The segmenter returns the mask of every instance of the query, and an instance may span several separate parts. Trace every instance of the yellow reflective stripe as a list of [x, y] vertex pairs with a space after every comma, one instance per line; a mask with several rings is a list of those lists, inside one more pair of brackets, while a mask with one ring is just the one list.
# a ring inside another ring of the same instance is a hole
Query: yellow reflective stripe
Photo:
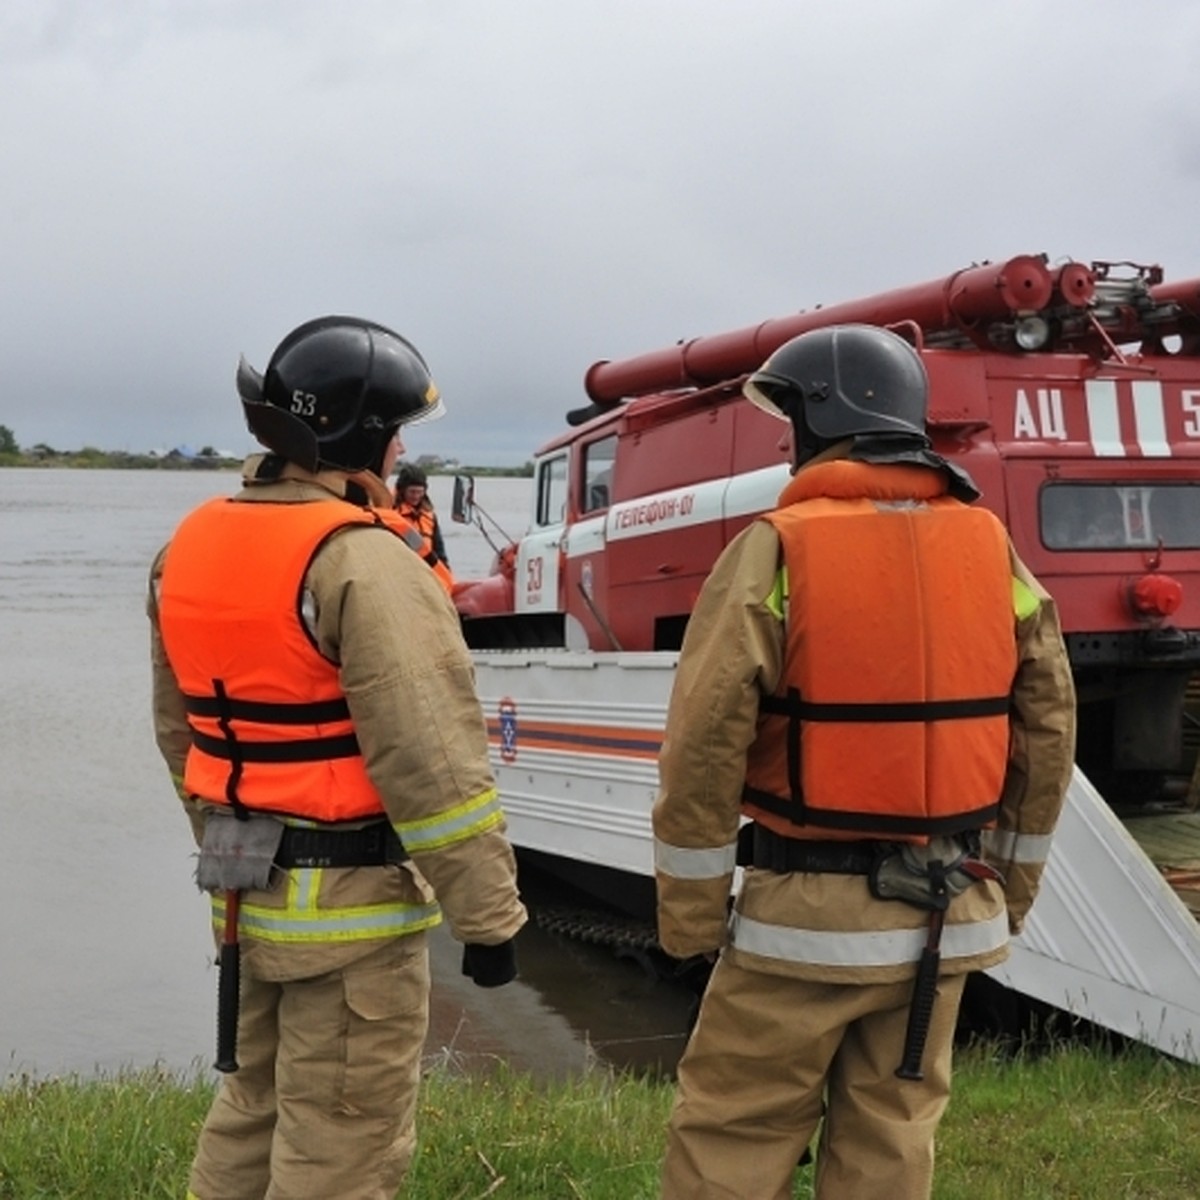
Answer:
[[[370, 905], [319, 908], [315, 902], [316, 888], [310, 879], [294, 892], [289, 888], [288, 905], [283, 909], [243, 903], [239, 911], [238, 932], [246, 938], [276, 943], [304, 944], [335, 943], [368, 940], [410, 934], [438, 925], [441, 919], [440, 907], [435, 903], [409, 904], [393, 902]], [[212, 896], [212, 912], [214, 925], [219, 933], [223, 932], [225, 906], [223, 893]], [[292, 905], [293, 898], [303, 899], [303, 907]]]
[[781, 622], [785, 619], [788, 595], [788, 581], [786, 567], [781, 566], [777, 573], [773, 587], [764, 602], [769, 611]]
[[1023, 620], [1035, 614], [1040, 607], [1040, 600], [1034, 591], [1020, 579], [1014, 576], [1012, 582], [1013, 608], [1018, 620]]
[[317, 910], [320, 887], [323, 878], [324, 868], [300, 868], [287, 871], [287, 909], [313, 913]]
[[418, 821], [394, 823], [395, 829], [408, 853], [419, 853], [437, 850], [462, 842], [498, 827], [504, 818], [496, 788], [491, 788], [459, 805], [433, 816]]

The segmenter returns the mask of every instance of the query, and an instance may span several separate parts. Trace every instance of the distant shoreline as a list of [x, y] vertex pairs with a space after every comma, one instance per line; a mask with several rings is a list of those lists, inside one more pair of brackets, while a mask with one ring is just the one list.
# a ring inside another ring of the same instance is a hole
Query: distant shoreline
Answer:
[[195, 460], [181, 459], [173, 460], [152, 456], [130, 455], [113, 455], [99, 458], [88, 455], [76, 455], [66, 454], [52, 458], [11, 457], [0, 460], [0, 468], [29, 469], [86, 469], [173, 470], [235, 470], [241, 467], [241, 460]]
[[[241, 468], [244, 459], [206, 456], [187, 457], [175, 454], [163, 456], [85, 450], [77, 452], [57, 453], [53, 455], [13, 454], [0, 454], [0, 468], [37, 469], [94, 469], [190, 471], [195, 470], [235, 471]], [[490, 466], [422, 466], [429, 476], [452, 476], [461, 474], [484, 477], [532, 477], [532, 463], [519, 466], [504, 467]]]

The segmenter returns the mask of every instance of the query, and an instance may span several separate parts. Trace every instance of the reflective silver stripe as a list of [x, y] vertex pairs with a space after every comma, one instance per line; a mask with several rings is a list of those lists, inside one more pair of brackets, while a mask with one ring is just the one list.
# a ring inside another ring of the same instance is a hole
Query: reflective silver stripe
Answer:
[[674, 878], [691, 880], [716, 879], [731, 874], [735, 869], [737, 845], [736, 841], [725, 846], [713, 848], [689, 849], [673, 846], [656, 838], [654, 842], [655, 868]]
[[504, 819], [496, 788], [491, 788], [459, 805], [430, 817], [415, 822], [395, 822], [394, 827], [404, 846], [411, 853], [431, 852], [465, 841], [499, 826]]
[[[879, 967], [913, 963], [919, 959], [926, 937], [927, 929], [852, 932], [802, 929], [764, 923], [735, 912], [731, 921], [732, 943], [740, 950], [770, 958], [822, 966]], [[944, 926], [941, 942], [942, 959], [950, 959], [971, 956], [996, 950], [1008, 942], [1008, 924], [1006, 912], [1002, 911], [988, 921]]]
[[318, 903], [321, 884], [324, 877], [324, 868], [299, 868], [288, 871], [288, 909], [298, 912], [315, 913], [318, 909]]
[[991, 859], [1023, 864], [1043, 864], [1047, 860], [1052, 842], [1052, 834], [1034, 835], [1002, 830], [985, 830], [982, 834], [982, 843]]
[[[291, 906], [281, 909], [245, 904], [239, 910], [239, 930], [247, 938], [278, 943], [325, 944], [388, 938], [414, 933], [441, 923], [440, 907], [435, 903], [411, 904], [393, 902], [344, 908], [317, 908], [312, 902], [306, 885], [293, 896], [304, 907]], [[212, 896], [213, 921], [218, 931], [223, 930], [225, 905], [223, 893]]]

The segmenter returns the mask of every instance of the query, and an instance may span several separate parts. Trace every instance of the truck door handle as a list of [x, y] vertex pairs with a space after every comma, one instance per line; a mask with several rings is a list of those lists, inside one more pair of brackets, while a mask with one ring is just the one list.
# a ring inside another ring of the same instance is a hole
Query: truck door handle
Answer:
[[676, 573], [681, 569], [679, 565], [668, 563], [658, 565], [657, 572], [661, 574], [668, 575]]

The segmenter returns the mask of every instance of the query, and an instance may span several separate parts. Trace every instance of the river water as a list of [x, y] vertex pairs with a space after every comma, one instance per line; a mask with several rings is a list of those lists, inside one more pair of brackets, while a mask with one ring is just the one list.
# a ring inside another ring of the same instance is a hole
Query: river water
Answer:
[[[0, 482], [0, 854], [0, 1077], [83, 1075], [156, 1065], [176, 1070], [206, 1069], [212, 1057], [216, 980], [206, 902], [192, 883], [194, 845], [153, 739], [144, 594], [149, 562], [182, 516], [199, 501], [238, 489], [236, 472], [1, 469]], [[435, 933], [433, 1014], [427, 1052], [460, 1061], [496, 1055], [545, 1077], [570, 1072], [596, 1058], [618, 1066], [670, 1070], [682, 1046], [688, 999], [596, 948], [566, 942], [531, 925], [519, 937], [521, 980], [496, 992], [477, 989], [459, 977], [457, 948], [444, 933]], [[449, 522], [451, 480], [436, 476], [430, 481], [455, 573], [467, 579], [487, 572], [493, 552], [477, 529]], [[488, 477], [479, 481], [476, 497], [499, 526], [516, 537], [526, 529], [530, 480]]]

